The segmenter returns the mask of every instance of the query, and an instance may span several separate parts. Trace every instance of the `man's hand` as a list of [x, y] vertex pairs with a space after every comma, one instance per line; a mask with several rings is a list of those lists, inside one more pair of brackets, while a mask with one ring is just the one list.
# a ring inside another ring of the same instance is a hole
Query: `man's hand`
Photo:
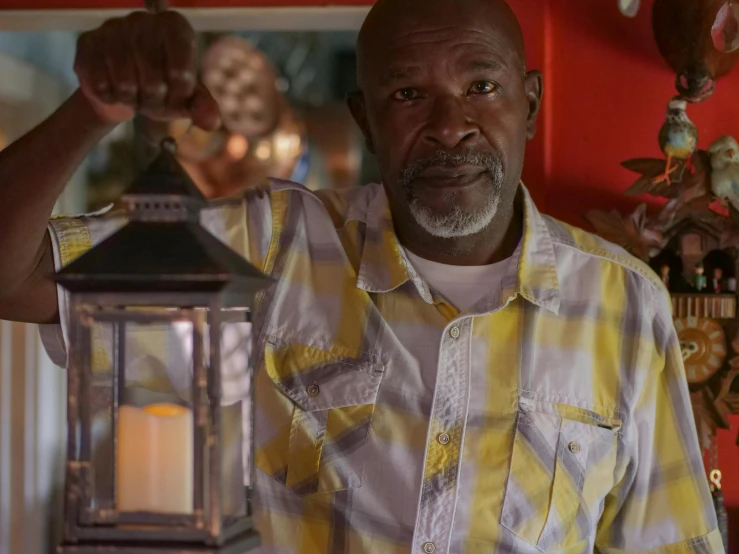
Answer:
[[194, 30], [183, 16], [173, 10], [154, 14], [136, 11], [126, 17], [108, 20], [99, 28], [82, 34], [78, 40], [75, 68], [80, 84], [80, 89], [95, 111], [104, 121], [115, 124], [130, 120], [137, 112], [155, 120], [191, 119], [195, 125], [207, 130], [217, 127], [220, 119], [218, 105], [202, 84], [197, 81], [197, 60]]

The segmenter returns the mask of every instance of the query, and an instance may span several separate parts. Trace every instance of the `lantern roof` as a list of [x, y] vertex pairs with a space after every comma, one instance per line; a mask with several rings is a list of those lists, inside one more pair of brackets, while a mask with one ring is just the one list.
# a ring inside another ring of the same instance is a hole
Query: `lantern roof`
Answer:
[[205, 199], [175, 157], [171, 139], [162, 145], [160, 153], [145, 171], [133, 183], [123, 197], [130, 220], [128, 224], [58, 272], [55, 281], [71, 292], [161, 293], [166, 292], [226, 292], [252, 294], [267, 286], [272, 280], [200, 225], [199, 215]]
[[173, 139], [168, 138], [162, 141], [159, 153], [141, 175], [136, 178], [124, 194], [124, 198], [136, 195], [140, 195], [150, 197], [156, 195], [172, 195], [190, 199], [205, 206], [206, 199], [177, 159], [175, 154], [176, 150], [176, 145]]

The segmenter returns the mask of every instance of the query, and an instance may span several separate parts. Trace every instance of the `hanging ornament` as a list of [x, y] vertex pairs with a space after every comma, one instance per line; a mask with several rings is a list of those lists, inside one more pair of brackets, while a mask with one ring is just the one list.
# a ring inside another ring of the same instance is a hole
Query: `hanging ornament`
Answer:
[[722, 475], [720, 470], [715, 469], [711, 471], [710, 475], [711, 487], [711, 491], [718, 524], [718, 528], [721, 535], [725, 550], [728, 552], [728, 514], [725, 507], [723, 494], [721, 490], [721, 481]]
[[718, 527], [724, 546], [725, 551], [728, 552], [728, 514], [725, 507], [723, 494], [721, 488], [722, 473], [718, 468], [718, 447], [715, 435], [711, 437], [711, 444], [708, 451], [708, 464], [710, 468], [709, 477], [711, 493], [717, 519]]
[[739, 49], [739, 4], [732, 0], [730, 0], [720, 8], [717, 15], [711, 31], [713, 42], [716, 49], [725, 53], [729, 53]]
[[624, 16], [632, 18], [636, 16], [639, 10], [640, 6], [640, 0], [618, 0], [618, 6], [620, 11]]

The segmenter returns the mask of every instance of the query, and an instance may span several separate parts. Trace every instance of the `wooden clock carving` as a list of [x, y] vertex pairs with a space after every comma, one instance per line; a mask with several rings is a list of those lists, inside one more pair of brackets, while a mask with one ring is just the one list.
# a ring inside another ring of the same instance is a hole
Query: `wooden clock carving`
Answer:
[[674, 323], [678, 336], [688, 381], [691, 386], [699, 385], [707, 381], [717, 373], [723, 365], [727, 354], [726, 340], [724, 331], [718, 323], [711, 319], [691, 317], [674, 319]]

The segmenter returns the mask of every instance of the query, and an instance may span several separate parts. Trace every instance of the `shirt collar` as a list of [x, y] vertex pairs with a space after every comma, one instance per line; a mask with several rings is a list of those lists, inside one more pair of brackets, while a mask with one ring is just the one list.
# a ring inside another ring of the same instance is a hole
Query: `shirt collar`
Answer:
[[[522, 239], [512, 258], [504, 277], [499, 297], [504, 303], [519, 294], [534, 304], [554, 312], [558, 312], [560, 300], [553, 242], [545, 220], [536, 207], [527, 189], [521, 183], [520, 190], [523, 204], [524, 224]], [[358, 288], [373, 293], [385, 293], [396, 289], [408, 281], [412, 281], [425, 301], [434, 303], [435, 297], [408, 261], [395, 233], [388, 201], [383, 186], [380, 191], [372, 200], [367, 213], [365, 239], [357, 282]]]

